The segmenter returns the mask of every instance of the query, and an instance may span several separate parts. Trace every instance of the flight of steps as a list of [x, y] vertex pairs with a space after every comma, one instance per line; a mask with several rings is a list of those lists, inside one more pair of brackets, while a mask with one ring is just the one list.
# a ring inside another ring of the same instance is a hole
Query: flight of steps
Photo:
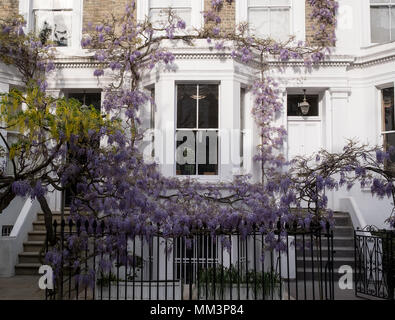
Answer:
[[[340, 266], [347, 265], [354, 268], [354, 230], [349, 213], [343, 212], [335, 212], [334, 215], [335, 223], [333, 245], [334, 253], [333, 257], [334, 271], [334, 279], [338, 280], [342, 275], [337, 272]], [[297, 250], [297, 273], [300, 280], [304, 279], [304, 267], [306, 272], [306, 280], [312, 280], [313, 277], [311, 256], [310, 252], [306, 251], [306, 261], [304, 265], [303, 260], [303, 254], [302, 250]], [[323, 267], [325, 267], [327, 259], [327, 246], [324, 240], [322, 242]], [[317, 280], [319, 275], [318, 272], [319, 271], [317, 259], [314, 259], [314, 279]]]
[[[40, 261], [40, 257], [44, 252], [46, 232], [43, 213], [38, 213], [37, 218], [35, 222], [33, 222], [33, 231], [29, 232], [27, 241], [23, 243], [24, 251], [19, 254], [18, 264], [15, 265], [15, 275], [38, 275], [38, 270], [42, 263]], [[53, 220], [61, 221], [61, 212], [53, 212]], [[69, 210], [65, 210], [64, 215], [66, 220], [69, 214]]]

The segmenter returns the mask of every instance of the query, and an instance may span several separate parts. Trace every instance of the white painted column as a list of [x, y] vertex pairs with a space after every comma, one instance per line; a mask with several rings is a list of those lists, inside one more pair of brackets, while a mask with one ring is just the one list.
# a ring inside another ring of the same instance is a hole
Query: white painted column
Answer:
[[349, 119], [348, 110], [350, 88], [330, 88], [329, 92], [331, 97], [331, 110], [329, 111], [331, 115], [331, 123], [326, 124], [331, 127], [328, 130], [332, 133], [327, 138], [332, 144], [326, 146], [333, 152], [341, 151], [346, 143], [346, 139], [350, 137], [349, 136], [348, 128], [352, 123], [353, 119]]
[[176, 110], [175, 83], [172, 78], [168, 79], [164, 76], [156, 83], [155, 98], [157, 109], [155, 120], [155, 128], [157, 128], [155, 135], [155, 150], [156, 160], [160, 165], [161, 172], [165, 176], [173, 176], [175, 172], [175, 128]]
[[234, 173], [239, 172], [240, 168], [240, 89], [240, 83], [232, 79], [221, 80], [219, 102], [220, 100], [219, 111], [219, 132], [220, 140], [219, 163], [220, 164], [219, 171], [221, 179], [232, 179]]

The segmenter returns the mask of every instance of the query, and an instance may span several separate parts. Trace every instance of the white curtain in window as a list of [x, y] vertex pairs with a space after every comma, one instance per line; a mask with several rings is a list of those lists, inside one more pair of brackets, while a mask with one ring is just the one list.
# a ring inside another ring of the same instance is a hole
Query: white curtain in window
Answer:
[[371, 7], [371, 37], [372, 37], [371, 41], [374, 43], [381, 43], [390, 41], [390, 26], [389, 11], [388, 7]]
[[290, 0], [248, 0], [248, 21], [250, 25], [251, 32], [259, 36], [266, 37], [271, 37], [277, 40], [286, 40], [290, 34]]
[[35, 31], [38, 36], [45, 28], [50, 28], [49, 40], [53, 41], [56, 46], [70, 46], [71, 42], [72, 26], [72, 11], [59, 11], [41, 10], [37, 10], [34, 17], [35, 19]]
[[371, 30], [371, 39], [372, 43], [382, 43], [391, 41], [395, 40], [395, 0], [370, 0], [371, 7], [370, 8]]
[[150, 0], [150, 10], [149, 14], [152, 22], [157, 22], [156, 25], [166, 22], [167, 14], [162, 12], [162, 11], [167, 9], [172, 8], [176, 15], [186, 22], [186, 26], [191, 25], [192, 5], [191, 0]]

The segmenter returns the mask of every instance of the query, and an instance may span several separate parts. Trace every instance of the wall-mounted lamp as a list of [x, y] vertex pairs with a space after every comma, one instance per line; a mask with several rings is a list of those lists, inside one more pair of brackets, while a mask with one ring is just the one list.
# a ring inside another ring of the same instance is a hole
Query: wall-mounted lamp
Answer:
[[310, 104], [307, 102], [306, 97], [306, 89], [302, 90], [304, 91], [304, 98], [302, 103], [301, 101], [298, 105], [301, 111], [303, 116], [306, 116], [309, 112], [310, 108]]

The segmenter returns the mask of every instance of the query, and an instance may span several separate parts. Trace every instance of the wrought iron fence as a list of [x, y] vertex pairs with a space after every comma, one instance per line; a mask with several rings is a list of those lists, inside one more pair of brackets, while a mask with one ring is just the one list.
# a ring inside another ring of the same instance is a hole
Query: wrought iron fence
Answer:
[[395, 294], [394, 290], [395, 284], [395, 231], [378, 230], [370, 227], [364, 230], [355, 230], [355, 274], [354, 278], [356, 295], [364, 297], [372, 297], [391, 300], [395, 299]]
[[[57, 250], [60, 254], [60, 265], [55, 271], [55, 286], [53, 290], [47, 290], [46, 299], [138, 300], [305, 300], [334, 299], [333, 240], [333, 231], [325, 231], [320, 228], [308, 230], [289, 230], [287, 234], [275, 233], [279, 251], [275, 249], [267, 249], [265, 245], [265, 234], [254, 232], [245, 237], [238, 233], [213, 235], [203, 229], [190, 237], [164, 238], [159, 231], [147, 240], [144, 236], [124, 234], [125, 243], [115, 246], [111, 252], [104, 254], [97, 249], [110, 237], [104, 231], [104, 222], [99, 226], [95, 223], [68, 220], [60, 223], [54, 222], [54, 228], [57, 239], [56, 245], [51, 247], [47, 243], [47, 250]], [[87, 243], [82, 251], [74, 252], [71, 246], [80, 238]], [[107, 269], [102, 266], [112, 261]]]

